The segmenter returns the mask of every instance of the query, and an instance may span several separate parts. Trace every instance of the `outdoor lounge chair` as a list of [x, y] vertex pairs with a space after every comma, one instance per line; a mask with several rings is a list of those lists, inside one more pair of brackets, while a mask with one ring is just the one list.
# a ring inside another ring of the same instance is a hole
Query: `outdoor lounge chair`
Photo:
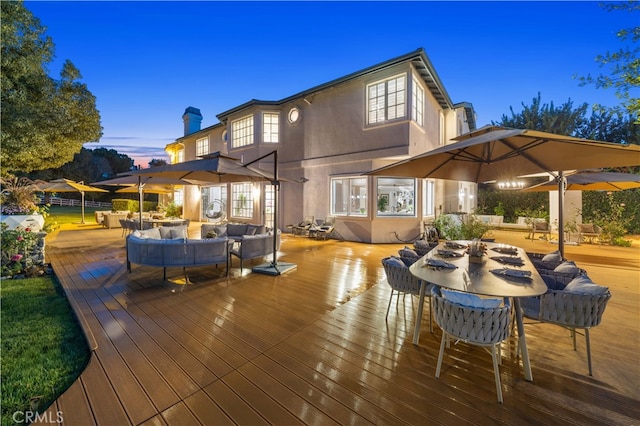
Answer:
[[294, 236], [297, 235], [307, 236], [311, 227], [315, 224], [315, 220], [314, 216], [305, 216], [304, 220], [297, 224], [292, 226], [292, 232]]
[[335, 227], [335, 220], [336, 220], [335, 216], [328, 216], [321, 225], [317, 226], [318, 227], [313, 228], [315, 235], [316, 239], [321, 239], [326, 240], [330, 236], [333, 231]]
[[601, 237], [602, 229], [598, 225], [592, 224], [577, 224], [578, 232], [578, 242], [584, 242], [586, 238], [591, 243], [595, 241], [599, 241], [600, 235]]
[[549, 236], [551, 231], [550, 226], [548, 222], [537, 221], [533, 221], [531, 225], [531, 230], [530, 232], [532, 241], [535, 237], [536, 233], [543, 235]]
[[[458, 303], [443, 296], [439, 286], [434, 286], [432, 290], [432, 300], [436, 322], [443, 330], [435, 377], [439, 379], [446, 341], [449, 336], [456, 340], [460, 340], [470, 344], [481, 346], [490, 349], [492, 355], [497, 396], [500, 403], [503, 401], [499, 370], [500, 359], [499, 350], [500, 343], [509, 337], [511, 314], [511, 305], [505, 302], [505, 306], [495, 307], [473, 307]], [[474, 296], [467, 294], [462, 293], [466, 296]]]

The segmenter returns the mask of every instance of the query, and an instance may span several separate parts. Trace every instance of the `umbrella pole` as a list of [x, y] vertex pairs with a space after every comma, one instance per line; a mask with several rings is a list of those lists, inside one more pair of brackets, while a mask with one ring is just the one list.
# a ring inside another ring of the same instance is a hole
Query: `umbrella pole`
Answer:
[[141, 176], [138, 176], [138, 182], [139, 202], [139, 229], [142, 230], [143, 228], [143, 217], [142, 213], [143, 205], [143, 185], [141, 182]]
[[556, 179], [558, 186], [558, 201], [559, 205], [558, 220], [558, 234], [559, 232], [558, 240], [558, 244], [559, 252], [564, 260], [564, 180], [565, 180], [563, 171], [559, 171]]
[[81, 223], [84, 224], [85, 224], [85, 195], [84, 191], [80, 191], [81, 193]]
[[271, 182], [274, 187], [274, 211], [273, 215], [274, 219], [273, 234], [273, 257], [271, 263], [263, 264], [252, 268], [252, 272], [262, 273], [270, 275], [280, 275], [295, 269], [298, 265], [291, 263], [277, 262], [277, 249], [278, 227], [278, 204], [280, 183], [278, 179], [278, 161], [277, 150], [275, 150], [270, 153], [248, 163], [247, 166], [256, 162], [270, 155], [274, 155], [274, 162], [273, 181]]

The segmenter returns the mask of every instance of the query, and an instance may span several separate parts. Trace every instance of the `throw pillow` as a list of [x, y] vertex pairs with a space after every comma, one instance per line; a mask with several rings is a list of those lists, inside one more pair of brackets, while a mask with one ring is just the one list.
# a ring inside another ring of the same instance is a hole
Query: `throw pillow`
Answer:
[[555, 251], [545, 255], [542, 259], [543, 261], [548, 262], [560, 262], [562, 261], [562, 257], [559, 251]]
[[227, 226], [226, 224], [224, 225], [220, 225], [213, 228], [216, 233], [218, 237], [225, 237], [228, 235], [227, 230]]
[[216, 238], [217, 236], [216, 232], [212, 230], [207, 232], [205, 238], [209, 239]]
[[251, 224], [250, 223], [247, 227], [247, 234], [250, 235], [256, 235], [263, 234], [266, 232], [265, 225]]
[[554, 273], [555, 272], [570, 274], [577, 274], [581, 271], [580, 270], [573, 261], [564, 261], [554, 269]]
[[180, 226], [171, 227], [170, 234], [170, 238], [173, 239], [186, 239], [188, 238], [188, 234], [187, 227], [184, 225]]
[[403, 261], [399, 258], [394, 256], [389, 256], [391, 257], [387, 257], [382, 260], [383, 265], [388, 265], [400, 267], [407, 267]]
[[424, 240], [417, 240], [414, 242], [414, 246], [416, 249], [425, 250], [429, 250], [432, 248], [431, 247], [428, 241]]
[[455, 291], [445, 289], [441, 289], [441, 293], [444, 298], [454, 303], [468, 307], [476, 308], [489, 309], [501, 307], [500, 306], [503, 300], [495, 298], [483, 298], [474, 294]]
[[247, 225], [245, 224], [229, 224], [228, 223], [227, 228], [228, 235], [235, 236], [241, 236], [246, 234], [247, 229]]
[[567, 285], [564, 289], [565, 292], [578, 293], [583, 293], [597, 295], [601, 295], [607, 293], [608, 287], [598, 285], [594, 283], [589, 277], [585, 275], [580, 276], [575, 278], [570, 282]]
[[158, 229], [160, 234], [161, 239], [171, 239], [171, 227], [167, 226], [161, 226], [157, 228], [154, 229]]
[[140, 233], [140, 238], [156, 239], [160, 239], [162, 238], [160, 230], [160, 228], [155, 227], [150, 229], [139, 231], [135, 231]]

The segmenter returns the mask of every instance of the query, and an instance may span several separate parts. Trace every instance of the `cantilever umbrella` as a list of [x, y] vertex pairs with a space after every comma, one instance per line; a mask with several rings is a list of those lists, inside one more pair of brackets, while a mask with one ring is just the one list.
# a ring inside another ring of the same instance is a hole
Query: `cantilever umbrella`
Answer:
[[[517, 129], [494, 126], [488, 126], [454, 138], [457, 142], [440, 147], [420, 155], [368, 172], [374, 175], [448, 179], [480, 183], [495, 180], [504, 180], [535, 173], [547, 172], [555, 176], [558, 187], [562, 188], [565, 170], [587, 169], [609, 167], [640, 166], [640, 146], [609, 143], [526, 129]], [[563, 235], [563, 193], [559, 190], [559, 235]], [[563, 238], [559, 238], [559, 250], [564, 255], [564, 245]]]
[[[617, 191], [636, 188], [640, 188], [640, 175], [628, 173], [589, 171], [583, 171], [567, 175], [564, 190], [599, 191]], [[545, 182], [523, 189], [522, 192], [542, 192], [558, 190], [558, 184], [554, 181]]]
[[62, 178], [60, 179], [53, 180], [42, 186], [41, 190], [44, 192], [81, 192], [81, 205], [82, 219], [81, 223], [85, 224], [84, 203], [85, 205], [84, 198], [85, 192], [110, 192], [106, 190], [86, 185], [83, 183]]
[[[277, 204], [279, 183], [285, 179], [278, 179], [277, 162], [277, 150], [265, 155], [248, 164], [244, 164], [236, 159], [217, 152], [204, 156], [200, 159], [139, 170], [130, 172], [134, 175], [145, 177], [157, 177], [189, 180], [212, 183], [227, 183], [252, 181], [257, 182], [264, 181], [271, 182], [276, 189], [274, 209], [273, 261], [267, 266], [253, 268], [254, 271], [274, 275], [279, 275], [295, 268], [296, 264], [278, 262], [276, 250], [277, 242], [277, 225], [278, 221]], [[251, 165], [271, 155], [274, 155], [274, 172], [268, 172]]]

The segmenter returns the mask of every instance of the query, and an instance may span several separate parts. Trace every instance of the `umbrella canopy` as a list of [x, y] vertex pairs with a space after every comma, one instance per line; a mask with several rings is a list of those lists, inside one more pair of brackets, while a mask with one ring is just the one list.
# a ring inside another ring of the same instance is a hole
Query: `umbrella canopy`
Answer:
[[84, 203], [84, 196], [85, 192], [109, 192], [106, 190], [97, 188], [83, 184], [83, 183], [62, 178], [60, 179], [53, 180], [48, 183], [43, 185], [40, 189], [44, 192], [81, 192], [81, 213], [82, 219], [81, 223], [85, 224]]
[[236, 159], [224, 155], [219, 152], [215, 152], [198, 160], [193, 160], [174, 164], [159, 166], [131, 172], [133, 175], [161, 177], [166, 178], [181, 179], [211, 183], [222, 183], [256, 181], [270, 181], [274, 180], [273, 174], [256, 168], [244, 165]]
[[[576, 190], [587, 191], [591, 190], [612, 191], [618, 191], [627, 189], [640, 188], [640, 175], [627, 173], [606, 172], [583, 171], [572, 174], [566, 176], [565, 190]], [[554, 181], [545, 182], [523, 189], [522, 192], [542, 192], [558, 190], [558, 184]]]
[[[562, 185], [563, 170], [588, 169], [592, 168], [634, 166], [640, 165], [640, 145], [626, 145], [582, 139], [568, 136], [526, 129], [516, 129], [494, 126], [487, 126], [480, 129], [454, 138], [456, 142], [370, 172], [374, 175], [448, 179], [481, 183], [493, 180], [505, 180], [524, 175], [542, 172], [550, 172], [558, 178], [558, 185]], [[563, 236], [563, 191], [559, 191], [560, 214], [559, 221], [559, 235]], [[564, 252], [563, 238], [559, 238], [559, 251]]]

